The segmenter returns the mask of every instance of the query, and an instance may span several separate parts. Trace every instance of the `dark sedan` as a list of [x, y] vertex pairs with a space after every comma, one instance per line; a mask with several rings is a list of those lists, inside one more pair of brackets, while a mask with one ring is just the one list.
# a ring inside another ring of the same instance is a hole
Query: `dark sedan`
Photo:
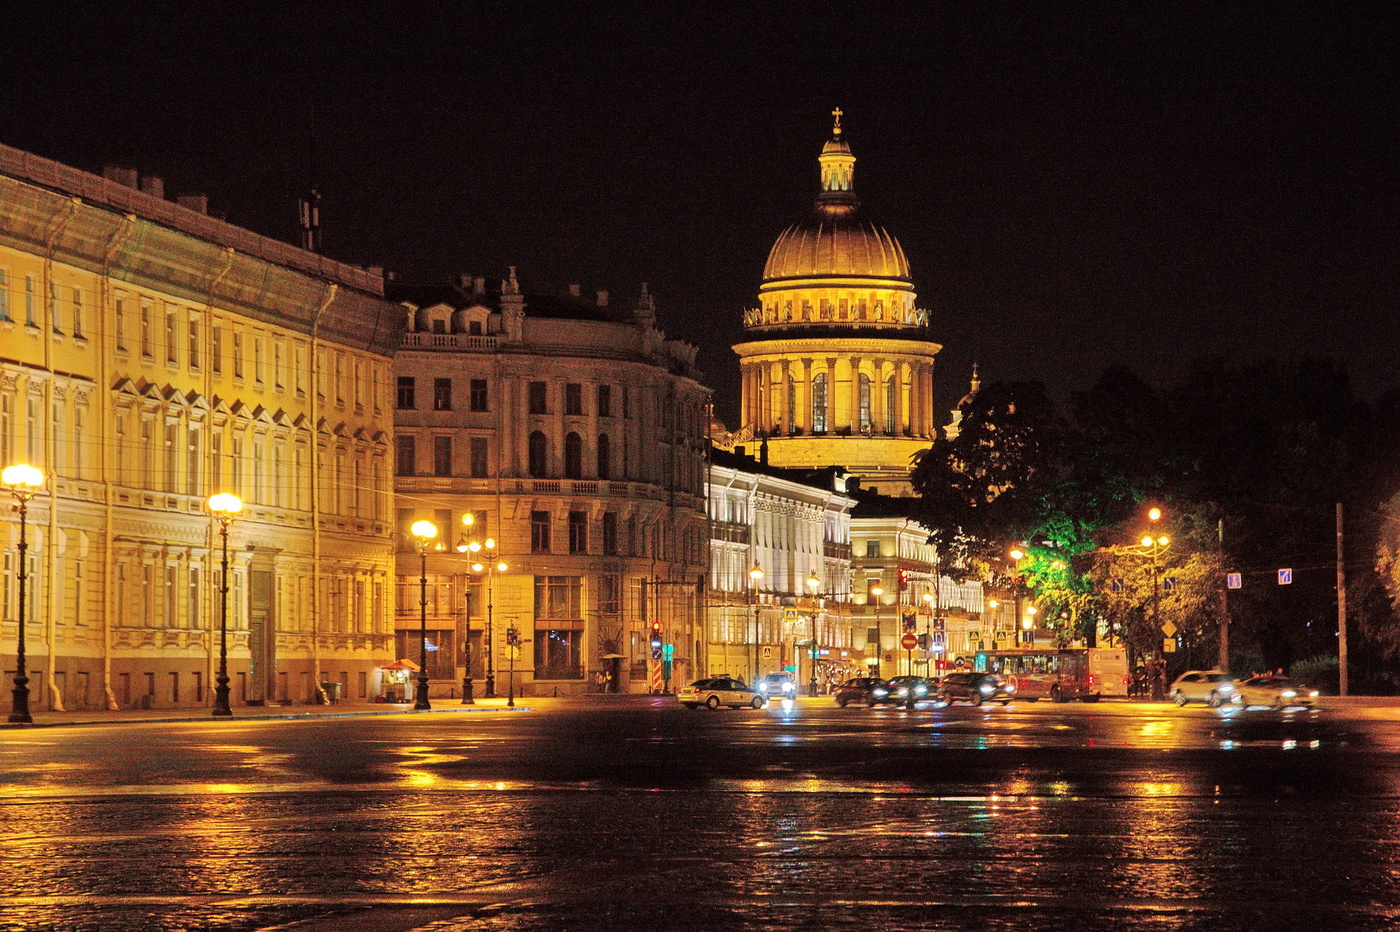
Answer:
[[1014, 688], [995, 674], [981, 672], [952, 672], [943, 677], [939, 690], [941, 697], [950, 704], [957, 701], [980, 705], [988, 701], [997, 701], [1004, 705], [1009, 704], [1014, 696]]
[[872, 707], [882, 704], [892, 704], [896, 702], [888, 683], [879, 677], [856, 677], [836, 686], [833, 692], [836, 703], [843, 708], [852, 703], [861, 703]]

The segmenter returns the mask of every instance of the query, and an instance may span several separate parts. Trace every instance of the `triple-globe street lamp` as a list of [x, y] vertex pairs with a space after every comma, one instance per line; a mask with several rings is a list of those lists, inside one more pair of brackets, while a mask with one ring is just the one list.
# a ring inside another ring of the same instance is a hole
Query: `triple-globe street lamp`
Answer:
[[[454, 549], [470, 557], [470, 571], [478, 574], [485, 573], [487, 578], [488, 609], [485, 631], [486, 683], [486, 698], [495, 697], [492, 641], [493, 634], [494, 582], [494, 573], [507, 571], [510, 567], [498, 557], [496, 539], [488, 537], [483, 540], [468, 539], [468, 531], [464, 529]], [[470, 602], [470, 580], [467, 585], [466, 628], [464, 640], [465, 673], [463, 683], [463, 704], [474, 704], [472, 675]], [[474, 526], [475, 520], [471, 513], [463, 514], [463, 526], [468, 529]]]
[[427, 710], [431, 708], [429, 698], [429, 679], [427, 669], [427, 643], [426, 626], [427, 590], [426, 557], [430, 544], [438, 536], [438, 528], [430, 521], [418, 521], [411, 526], [410, 531], [414, 541], [414, 546], [420, 557], [420, 669], [418, 674], [414, 710]]
[[231, 493], [218, 493], [208, 499], [207, 505], [214, 518], [219, 523], [222, 547], [220, 587], [220, 643], [219, 662], [212, 713], [213, 717], [232, 717], [232, 712], [229, 699], [229, 680], [227, 665], [227, 629], [229, 580], [228, 535], [229, 524], [242, 509], [243, 501]]
[[8, 718], [9, 723], [25, 724], [32, 723], [30, 708], [25, 646], [27, 555], [26, 520], [28, 503], [43, 483], [45, 475], [38, 469], [25, 463], [7, 466], [0, 475], [0, 480], [14, 498], [20, 526], [18, 580], [17, 664], [13, 690], [12, 711]]
[[756, 560], [749, 572], [751, 583], [749, 590], [751, 603], [753, 607], [753, 632], [752, 669], [753, 677], [750, 684], [757, 688], [759, 675], [760, 607], [758, 600], [758, 588], [765, 574], [759, 563]]
[[817, 617], [819, 606], [819, 592], [821, 585], [821, 581], [814, 570], [805, 581], [807, 586], [811, 593], [812, 602], [809, 661], [810, 659], [809, 684], [808, 696], [815, 696], [817, 692], [817, 683], [816, 668], [818, 655], [817, 626]]

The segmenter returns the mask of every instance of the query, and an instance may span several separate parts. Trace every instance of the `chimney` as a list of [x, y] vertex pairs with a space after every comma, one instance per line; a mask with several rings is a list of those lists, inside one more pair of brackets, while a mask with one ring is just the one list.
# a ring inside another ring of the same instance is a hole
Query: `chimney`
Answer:
[[165, 196], [163, 179], [158, 176], [142, 176], [140, 179], [140, 191], [157, 198], [164, 199]]
[[208, 200], [207, 195], [201, 194], [178, 195], [176, 203], [180, 206], [198, 213], [208, 215]]
[[608, 306], [609, 298], [609, 292], [605, 290], [599, 290], [597, 293], [597, 305], [600, 307], [604, 307]]
[[139, 189], [138, 174], [135, 168], [113, 165], [104, 166], [102, 175], [105, 179], [130, 188]]
[[472, 277], [464, 273], [460, 273], [457, 278], [457, 287], [464, 291], [469, 291], [471, 287]]
[[581, 285], [577, 283], [571, 283], [568, 287], [568, 292], [570, 296], [577, 297], [581, 297]]
[[475, 277], [473, 280], [473, 285], [472, 292], [476, 295], [483, 295], [485, 292], [485, 277]]
[[385, 277], [385, 271], [383, 266], [371, 265], [365, 268], [370, 275], [381, 278], [381, 279]]

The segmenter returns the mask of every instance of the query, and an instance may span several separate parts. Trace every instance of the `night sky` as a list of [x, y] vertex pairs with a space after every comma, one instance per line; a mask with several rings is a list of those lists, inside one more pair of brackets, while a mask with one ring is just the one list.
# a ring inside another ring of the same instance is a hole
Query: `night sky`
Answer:
[[731, 427], [737, 404], [737, 362], [730, 350], [775, 236], [806, 212], [817, 189], [816, 157], [840, 105], [865, 213], [902, 241], [940, 353], [939, 406], [948, 409], [963, 392], [974, 359], [988, 379], [1041, 379], [1062, 400], [1114, 362], [1168, 385], [1195, 359], [1324, 354], [1346, 359], [1363, 397], [1400, 384], [1400, 340], [1396, 334], [1400, 15], [1376, 5], [1296, 4], [1061, 5], [837, 2], [565, 5], [505, 4], [334, 4], [9, 4], [0, 36], [0, 141], [89, 171], [120, 163], [165, 178], [167, 195], [206, 192], [212, 211], [260, 233], [295, 241], [295, 200], [312, 182], [321, 190], [325, 253], [349, 263], [383, 265], [411, 282], [465, 273], [499, 279], [515, 264], [526, 286], [602, 288], [629, 308], [644, 281], [657, 297], [660, 327], [702, 347], [701, 364]]

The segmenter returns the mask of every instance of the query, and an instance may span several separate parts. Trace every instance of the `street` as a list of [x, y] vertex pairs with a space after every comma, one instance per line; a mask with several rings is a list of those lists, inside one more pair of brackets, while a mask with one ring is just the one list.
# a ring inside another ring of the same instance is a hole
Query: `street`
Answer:
[[813, 699], [760, 710], [686, 711], [664, 697], [600, 697], [588, 700], [531, 700], [528, 709], [314, 718], [302, 721], [188, 721], [0, 730], [1, 930], [588, 930], [649, 929], [823, 930], [857, 922], [872, 929], [1378, 929], [1395, 927], [1399, 913], [1400, 708], [1356, 705], [1311, 712], [1238, 711], [1124, 702], [869, 710]]

